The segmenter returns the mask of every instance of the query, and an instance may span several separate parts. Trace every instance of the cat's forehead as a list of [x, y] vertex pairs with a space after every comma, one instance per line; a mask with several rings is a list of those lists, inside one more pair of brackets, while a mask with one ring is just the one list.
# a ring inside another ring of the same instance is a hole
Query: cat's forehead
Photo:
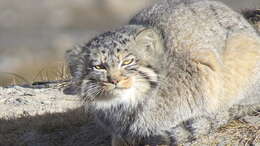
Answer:
[[106, 51], [113, 52], [119, 52], [123, 50], [127, 50], [127, 48], [133, 37], [132, 35], [127, 33], [115, 31], [109, 31], [105, 33], [104, 33], [93, 39], [88, 43], [87, 43], [85, 47], [91, 52], [98, 52], [102, 51], [102, 52]]

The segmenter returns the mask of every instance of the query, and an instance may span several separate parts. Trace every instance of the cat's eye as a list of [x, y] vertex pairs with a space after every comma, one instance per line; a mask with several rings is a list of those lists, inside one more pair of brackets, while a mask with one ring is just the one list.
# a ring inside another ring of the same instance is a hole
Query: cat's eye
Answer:
[[103, 65], [96, 65], [92, 67], [95, 69], [98, 70], [106, 69], [105, 68]]
[[122, 65], [128, 65], [134, 62], [134, 58], [133, 58], [123, 61]]

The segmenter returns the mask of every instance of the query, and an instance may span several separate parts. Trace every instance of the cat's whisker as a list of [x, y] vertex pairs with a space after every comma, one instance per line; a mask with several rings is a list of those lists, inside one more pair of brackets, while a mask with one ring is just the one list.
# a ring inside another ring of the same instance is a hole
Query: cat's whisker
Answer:
[[93, 95], [94, 94], [100, 90], [102, 90], [102, 88], [99, 84], [91, 82], [89, 82], [85, 85], [85, 89], [86, 93], [90, 94], [88, 95]]
[[103, 89], [99, 89], [96, 93], [95, 96], [97, 96], [101, 94], [102, 90]]
[[83, 97], [82, 97], [85, 102], [91, 101], [97, 96], [100, 89], [100, 86], [96, 85], [98, 84], [92, 83], [88, 83], [85, 89], [84, 88], [84, 93], [88, 93]]
[[96, 92], [98, 92], [98, 89], [91, 89], [93, 90], [89, 91], [90, 95], [93, 95], [91, 96], [95, 95]]

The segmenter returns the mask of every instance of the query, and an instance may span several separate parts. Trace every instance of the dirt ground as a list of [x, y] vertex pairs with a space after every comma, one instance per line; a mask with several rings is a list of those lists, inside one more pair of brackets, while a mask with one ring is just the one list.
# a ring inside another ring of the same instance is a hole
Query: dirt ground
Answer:
[[[64, 95], [56, 85], [51, 87], [41, 86], [26, 88], [17, 86], [6, 88], [0, 88], [0, 145], [7, 146], [86, 146], [106, 146], [110, 145], [111, 141], [110, 135], [94, 121], [93, 115], [84, 110], [80, 103], [80, 101], [77, 97], [73, 96]], [[195, 146], [202, 145], [247, 145], [245, 146], [254, 145], [260, 145], [260, 113], [256, 113], [252, 115], [247, 115], [231, 122], [212, 133], [206, 136], [203, 136], [194, 141], [184, 143], [184, 145], [191, 145]]]

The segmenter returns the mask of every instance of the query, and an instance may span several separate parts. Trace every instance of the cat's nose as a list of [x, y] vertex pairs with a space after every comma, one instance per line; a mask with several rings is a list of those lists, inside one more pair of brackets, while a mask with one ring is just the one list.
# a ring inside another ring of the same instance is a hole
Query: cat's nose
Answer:
[[117, 79], [111, 79], [111, 83], [116, 84], [119, 82]]
[[108, 77], [108, 81], [111, 83], [116, 84], [120, 81], [118, 79], [110, 77]]

